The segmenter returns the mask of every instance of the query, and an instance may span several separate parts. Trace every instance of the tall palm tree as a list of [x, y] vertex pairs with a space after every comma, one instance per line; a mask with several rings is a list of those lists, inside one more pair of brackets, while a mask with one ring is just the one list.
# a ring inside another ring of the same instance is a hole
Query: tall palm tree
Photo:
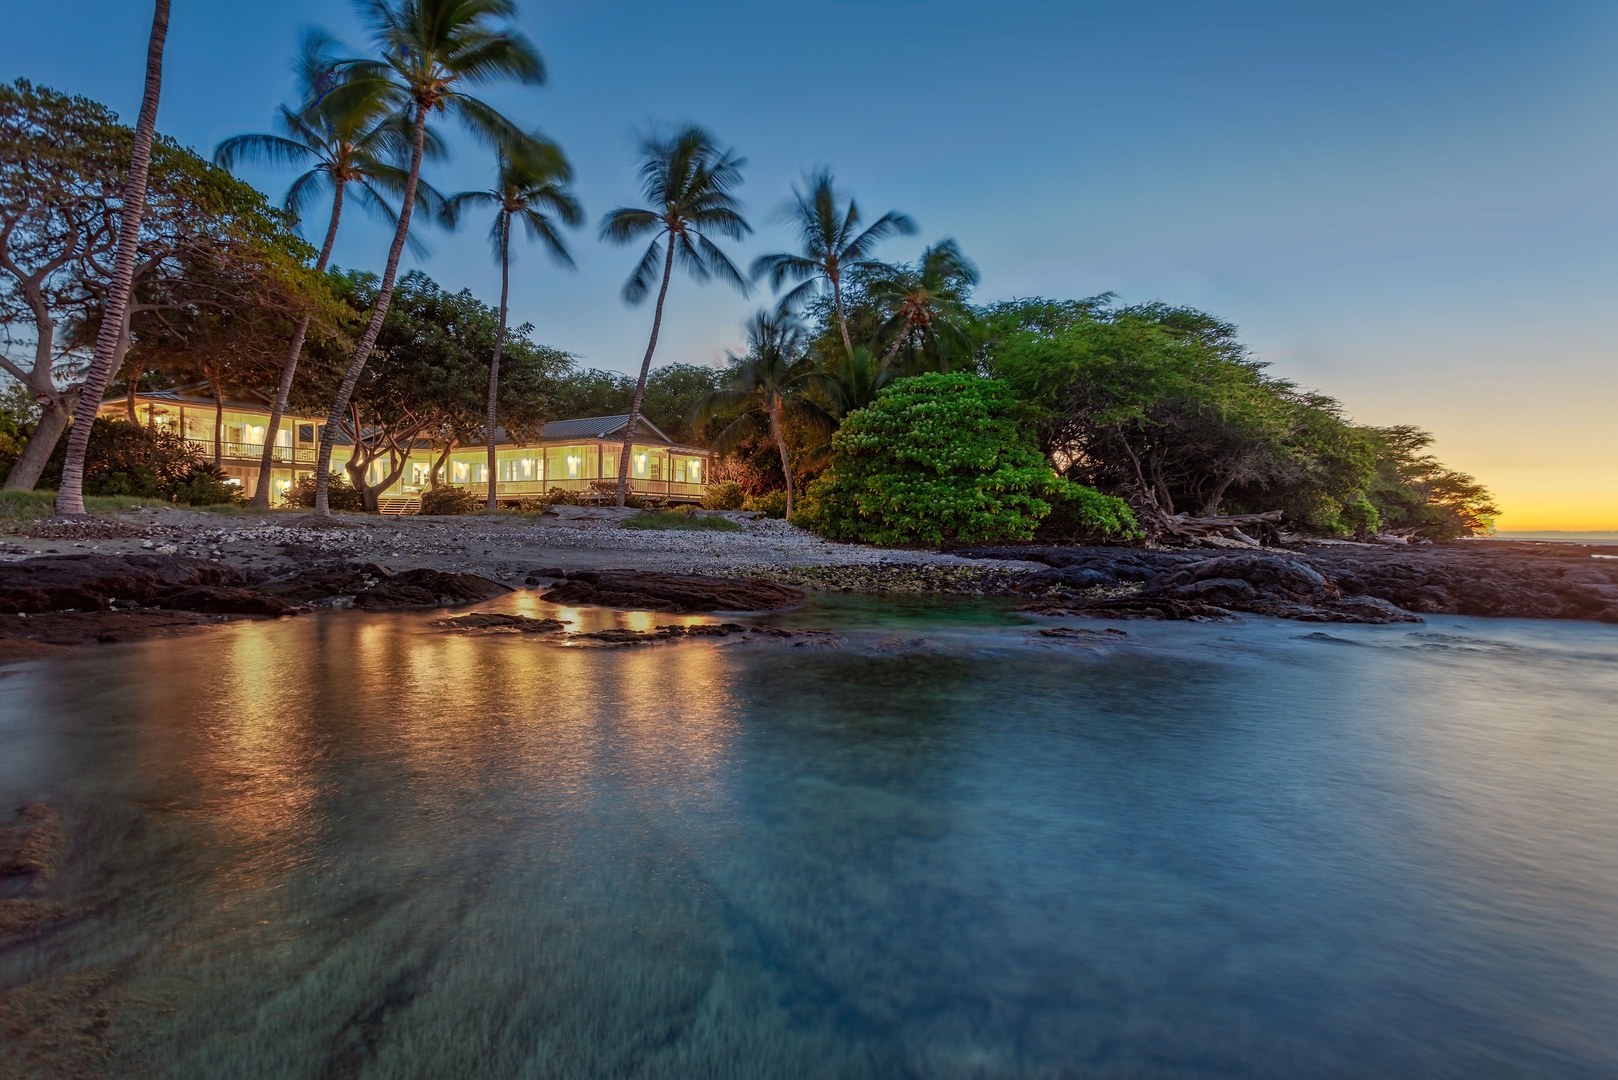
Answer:
[[797, 230], [801, 251], [761, 255], [753, 263], [749, 272], [754, 281], [768, 276], [772, 289], [778, 291], [787, 280], [800, 283], [779, 299], [780, 312], [794, 313], [816, 292], [831, 292], [845, 350], [852, 356], [854, 350], [844, 313], [842, 278], [845, 271], [859, 269], [875, 273], [891, 270], [887, 265], [870, 258], [870, 251], [883, 240], [893, 235], [912, 235], [918, 230], [910, 217], [891, 210], [861, 232], [859, 211], [852, 197], [842, 206], [830, 171], [822, 169], [806, 178], [806, 190], [793, 189], [794, 199], [783, 206], [777, 216]]
[[487, 509], [496, 509], [496, 435], [499, 367], [507, 328], [511, 231], [514, 223], [520, 222], [530, 239], [540, 241], [556, 261], [571, 268], [574, 264], [558, 225], [578, 226], [583, 220], [583, 209], [568, 188], [572, 178], [572, 168], [559, 148], [535, 135], [530, 146], [500, 151], [496, 187], [490, 190], [462, 192], [446, 200], [443, 219], [452, 229], [466, 210], [474, 206], [493, 206], [497, 211], [489, 237], [501, 270], [499, 321], [490, 363], [486, 417], [487, 461]]
[[54, 512], [62, 516], [82, 516], [86, 513], [82, 493], [83, 473], [90, 432], [103, 397], [122, 335], [123, 317], [131, 297], [141, 224], [144, 216], [155, 123], [161, 88], [162, 62], [170, 11], [170, 0], [156, 0], [149, 42], [142, 102], [134, 134], [129, 177], [124, 188], [114, 269], [101, 317], [94, 355], [84, 383], [70, 434]]
[[730, 355], [732, 388], [711, 392], [700, 401], [695, 414], [699, 427], [715, 417], [740, 413], [715, 439], [714, 448], [723, 454], [745, 438], [767, 429], [781, 458], [786, 490], [786, 516], [792, 517], [795, 497], [791, 463], [785, 439], [785, 420], [790, 416], [828, 433], [833, 424], [831, 417], [807, 395], [813, 392], [834, 397], [838, 389], [828, 376], [817, 370], [805, 350], [801, 328], [787, 316], [761, 311], [748, 320], [748, 352], [742, 356]]
[[971, 350], [969, 297], [971, 288], [979, 281], [977, 269], [966, 259], [952, 238], [925, 249], [918, 265], [898, 268], [869, 282], [866, 294], [891, 310], [879, 331], [879, 338], [893, 337], [882, 359], [888, 361], [905, 348], [909, 367], [914, 368], [922, 357], [928, 359], [941, 370], [947, 370], [951, 360], [965, 356]]
[[329, 516], [328, 490], [331, 455], [335, 437], [360, 374], [373, 349], [387, 313], [414, 206], [426, 144], [428, 118], [437, 111], [453, 114], [477, 136], [496, 146], [521, 146], [528, 136], [490, 105], [464, 92], [461, 87], [507, 79], [534, 86], [544, 83], [545, 67], [535, 47], [519, 32], [496, 22], [515, 15], [513, 0], [359, 0], [360, 11], [370, 24], [381, 59], [352, 61], [344, 65], [349, 77], [332, 95], [336, 97], [381, 92], [393, 100], [410, 125], [409, 161], [398, 220], [373, 309], [338, 388], [321, 436], [316, 465], [315, 515]]
[[618, 463], [616, 506], [625, 505], [632, 443], [638, 427], [650, 366], [658, 338], [665, 300], [676, 259], [692, 278], [702, 284], [717, 276], [747, 295], [749, 283], [708, 234], [740, 240], [751, 232], [731, 191], [740, 184], [744, 160], [729, 149], [721, 149], [707, 131], [692, 124], [666, 137], [648, 133], [641, 141], [640, 177], [647, 208], [618, 208], [604, 217], [600, 227], [601, 238], [621, 246], [650, 236], [650, 242], [620, 294], [629, 305], [644, 301], [653, 283], [660, 280], [650, 338], [634, 393]]
[[[244, 134], [225, 140], [215, 150], [214, 163], [229, 169], [244, 161], [310, 166], [289, 187], [283, 208], [299, 220], [310, 201], [324, 189], [331, 190], [331, 213], [314, 269], [317, 276], [325, 273], [349, 190], [364, 209], [396, 226], [397, 218], [381, 190], [398, 195], [405, 187], [406, 171], [395, 164], [409, 153], [408, 130], [401, 125], [393, 104], [375, 81], [369, 81], [353, 92], [337, 92], [349, 74], [335, 55], [335, 42], [322, 32], [306, 32], [295, 69], [298, 76], [300, 105], [297, 110], [282, 106], [277, 120], [286, 135]], [[297, 323], [282, 369], [266, 430], [259, 475], [252, 501], [253, 506], [269, 505], [274, 446], [313, 314], [309, 311]], [[440, 157], [443, 145], [429, 127], [425, 141], [426, 157]], [[437, 192], [418, 181], [417, 202], [436, 199]]]

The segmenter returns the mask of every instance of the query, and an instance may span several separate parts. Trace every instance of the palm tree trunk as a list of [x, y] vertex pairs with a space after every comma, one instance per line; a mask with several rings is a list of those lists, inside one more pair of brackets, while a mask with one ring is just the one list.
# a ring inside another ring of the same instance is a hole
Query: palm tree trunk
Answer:
[[650, 340], [643, 361], [632, 402], [618, 465], [618, 480], [615, 506], [621, 507], [625, 506], [628, 484], [628, 470], [633, 438], [637, 431], [650, 365], [658, 338], [664, 303], [672, 270], [675, 238], [670, 234], [661, 284], [656, 304]]
[[486, 423], [487, 443], [487, 489], [486, 510], [493, 511], [497, 506], [496, 481], [496, 439], [495, 432], [497, 416], [498, 377], [507, 318], [509, 289], [509, 247], [511, 216], [509, 211], [502, 209], [501, 258], [502, 283], [498, 326], [491, 361], [488, 390]]
[[829, 275], [833, 288], [836, 313], [838, 318], [841, 335], [847, 354], [852, 358], [853, 350], [849, 333], [847, 327], [843, 300], [840, 287], [840, 274], [835, 273]]
[[222, 469], [223, 446], [222, 442], [223, 430], [222, 407], [222, 385], [217, 381], [210, 380], [212, 384], [212, 390], [215, 403], [214, 444], [214, 464], [216, 468]]
[[781, 419], [782, 403], [779, 395], [773, 395], [769, 408], [769, 416], [772, 435], [781, 458], [786, 487], [786, 518], [790, 520], [794, 507], [794, 490], [792, 472], [788, 456]]
[[337, 429], [359, 377], [379, 335], [389, 307], [399, 264], [408, 233], [423, 158], [427, 113], [419, 103], [413, 126], [410, 164], [394, 239], [391, 244], [379, 292], [371, 317], [340, 384], [325, 426], [322, 431], [315, 471], [316, 484], [314, 516], [330, 517], [328, 494], [330, 461]]
[[93, 421], [98, 412], [123, 330], [124, 316], [130, 300], [141, 225], [145, 209], [152, 145], [161, 86], [162, 60], [169, 19], [170, 0], [155, 0], [142, 103], [135, 131], [128, 182], [124, 190], [117, 255], [90, 370], [84, 383], [69, 440], [55, 512], [63, 516], [84, 516], [85, 512], [82, 489], [86, 451]]
[[[267, 507], [269, 503], [275, 442], [313, 313], [306, 312], [295, 329], [267, 424], [259, 474], [251, 505], [255, 507]], [[338, 176], [334, 181], [333, 203], [327, 232], [313, 271], [318, 276], [323, 274], [327, 266], [337, 232], [343, 204], [345, 181]]]

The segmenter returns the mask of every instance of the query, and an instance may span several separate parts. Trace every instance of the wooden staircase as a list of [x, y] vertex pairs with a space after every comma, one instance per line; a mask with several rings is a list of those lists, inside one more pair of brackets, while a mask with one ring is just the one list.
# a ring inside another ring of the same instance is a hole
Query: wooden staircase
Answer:
[[397, 494], [389, 495], [385, 494], [378, 496], [378, 511], [384, 515], [413, 515], [420, 512], [421, 503], [420, 494]]

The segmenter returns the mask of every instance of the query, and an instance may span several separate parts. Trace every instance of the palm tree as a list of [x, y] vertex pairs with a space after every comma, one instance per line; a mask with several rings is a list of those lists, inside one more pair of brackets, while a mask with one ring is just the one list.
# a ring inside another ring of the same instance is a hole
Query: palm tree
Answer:
[[779, 310], [784, 313], [796, 312], [815, 291], [831, 292], [845, 349], [851, 356], [854, 350], [844, 312], [841, 275], [847, 270], [856, 269], [877, 273], [892, 269], [868, 256], [880, 241], [894, 235], [913, 235], [917, 225], [903, 213], [890, 211], [860, 232], [860, 215], [853, 199], [841, 206], [830, 170], [822, 170], [806, 178], [806, 190], [793, 189], [794, 198], [777, 215], [799, 233], [800, 251], [768, 254], [756, 258], [749, 271], [754, 281], [767, 276], [775, 292], [788, 280], [800, 282], [779, 300]]
[[621, 292], [626, 304], [643, 302], [654, 281], [660, 281], [650, 339], [640, 371], [619, 456], [616, 506], [626, 502], [629, 462], [675, 259], [700, 284], [717, 276], [747, 295], [749, 284], [722, 250], [710, 238], [709, 233], [740, 240], [751, 232], [731, 191], [739, 185], [745, 161], [732, 150], [719, 148], [710, 133], [692, 124], [667, 137], [647, 133], [641, 141], [640, 177], [648, 208], [618, 208], [604, 217], [600, 227], [601, 238], [622, 246], [649, 236], [651, 241]]
[[461, 91], [462, 86], [509, 78], [528, 85], [543, 84], [546, 70], [536, 49], [519, 31], [496, 25], [494, 20], [511, 18], [515, 12], [513, 0], [360, 0], [359, 7], [371, 25], [381, 59], [350, 61], [343, 66], [349, 76], [332, 96], [359, 96], [379, 91], [393, 101], [410, 124], [409, 161], [397, 224], [372, 312], [339, 386], [321, 436], [316, 466], [315, 515], [329, 517], [328, 489], [331, 454], [337, 432], [358, 379], [372, 351], [387, 314], [419, 184], [430, 114], [441, 111], [454, 114], [476, 135], [496, 146], [521, 146], [528, 136], [490, 105]]
[[918, 266], [897, 268], [890, 273], [876, 278], [867, 285], [867, 296], [891, 309], [879, 332], [879, 338], [894, 337], [882, 360], [889, 361], [903, 346], [908, 354], [908, 367], [915, 368], [918, 357], [928, 356], [941, 370], [947, 370], [951, 359], [966, 355], [971, 350], [969, 295], [979, 276], [975, 267], [966, 259], [952, 239], [947, 239], [924, 251]]
[[161, 87], [162, 61], [170, 13], [170, 0], [155, 0], [152, 27], [149, 39], [143, 97], [133, 139], [129, 178], [124, 188], [114, 269], [107, 293], [93, 357], [81, 394], [70, 434], [55, 509], [59, 516], [82, 516], [86, 514], [82, 490], [84, 464], [93, 421], [98, 413], [122, 335], [125, 311], [131, 296], [142, 220], [144, 216], [152, 146]]
[[[310, 166], [289, 187], [283, 207], [294, 219], [301, 219], [310, 201], [325, 187], [332, 193], [328, 227], [313, 270], [317, 276], [325, 274], [348, 192], [352, 190], [361, 206], [393, 225], [398, 220], [379, 188], [398, 194], [405, 187], [406, 171], [393, 163], [408, 154], [408, 132], [400, 123], [391, 101], [375, 82], [368, 82], [356, 92], [337, 92], [348, 73], [334, 55], [335, 43], [323, 33], [313, 29], [305, 35], [295, 69], [299, 79], [301, 106], [297, 111], [282, 105], [278, 119], [286, 135], [246, 134], [227, 139], [215, 150], [215, 163], [228, 169], [243, 161]], [[304, 314], [293, 332], [269, 418], [252, 506], [269, 505], [274, 446], [313, 313]], [[441, 143], [429, 127], [425, 144], [427, 158], [442, 154]], [[418, 181], [417, 202], [437, 200], [437, 192]]]
[[530, 146], [500, 152], [496, 187], [492, 190], [463, 192], [451, 197], [444, 206], [444, 221], [452, 229], [468, 207], [488, 205], [498, 210], [489, 237], [501, 269], [501, 290], [498, 325], [489, 372], [486, 424], [488, 484], [486, 506], [490, 511], [496, 508], [496, 432], [499, 366], [507, 327], [511, 230], [514, 222], [520, 222], [530, 239], [540, 241], [558, 263], [571, 267], [575, 265], [557, 225], [578, 226], [583, 220], [582, 208], [568, 188], [573, 170], [560, 149], [535, 135]]
[[849, 355], [839, 357], [822, 367], [828, 381], [826, 385], [833, 391], [830, 396], [839, 417], [870, 405], [879, 393], [899, 377], [898, 367], [888, 360], [876, 357], [868, 347], [862, 345], [854, 347]]
[[785, 421], [790, 416], [824, 432], [833, 426], [832, 418], [806, 395], [814, 390], [833, 398], [838, 390], [826, 374], [816, 370], [805, 350], [802, 332], [796, 323], [781, 314], [760, 311], [748, 323], [748, 352], [743, 356], [729, 355], [733, 387], [706, 394], [695, 411], [698, 425], [705, 424], [715, 416], [741, 414], [715, 438], [714, 447], [722, 454], [766, 426], [781, 458], [786, 488], [786, 515], [790, 520], [794, 506], [794, 489], [791, 464], [785, 438]]

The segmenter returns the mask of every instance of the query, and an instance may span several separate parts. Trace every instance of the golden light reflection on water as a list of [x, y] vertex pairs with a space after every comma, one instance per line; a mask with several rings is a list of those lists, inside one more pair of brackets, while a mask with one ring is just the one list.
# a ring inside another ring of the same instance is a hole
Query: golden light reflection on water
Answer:
[[[369, 767], [362, 787], [374, 786], [401, 827], [427, 819], [449, 828], [470, 800], [543, 791], [546, 799], [580, 798], [606, 781], [658, 787], [669, 812], [710, 799], [733, 742], [737, 705], [729, 684], [733, 667], [716, 644], [693, 642], [625, 650], [567, 648], [551, 636], [454, 634], [431, 627], [432, 616], [339, 613], [310, 620], [238, 624], [219, 633], [205, 650], [152, 644], [144, 657], [152, 675], [132, 687], [146, 771], [157, 774], [185, 773], [200, 819], [223, 833], [217, 839], [251, 857], [257, 872], [243, 887], [262, 885], [264, 875], [306, 860], [323, 832], [338, 825], [339, 807], [350, 797], [355, 759]], [[599, 625], [599, 614], [518, 601], [523, 613]], [[642, 630], [669, 621], [664, 616], [626, 613], [612, 622]]]

